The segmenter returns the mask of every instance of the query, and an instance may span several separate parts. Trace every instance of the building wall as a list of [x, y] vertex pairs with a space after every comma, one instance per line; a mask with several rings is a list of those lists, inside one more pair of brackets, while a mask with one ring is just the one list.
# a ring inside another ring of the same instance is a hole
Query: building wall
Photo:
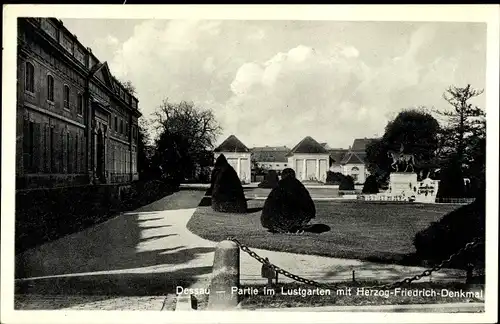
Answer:
[[[288, 163], [289, 167], [293, 169], [296, 173], [297, 179], [302, 180], [300, 181], [314, 180], [322, 182], [326, 182], [326, 173], [328, 170], [329, 158], [329, 154], [295, 154], [288, 158]], [[314, 170], [308, 172], [309, 169]]]
[[256, 161], [255, 163], [260, 167], [268, 170], [272, 170], [281, 171], [285, 169], [286, 168], [290, 167], [288, 163], [289, 162], [264, 162]]
[[[121, 97], [113, 103], [113, 94], [94, 81], [91, 87], [87, 86], [90, 78], [89, 61], [93, 55], [85, 52], [85, 48], [75, 40], [71, 40], [71, 34], [51, 19], [21, 18], [18, 27], [17, 89], [16, 154], [16, 184], [18, 189], [40, 187], [69, 186], [91, 183], [95, 174], [95, 125], [108, 132], [105, 138], [105, 158], [106, 178], [103, 182], [129, 182], [133, 179], [137, 179], [137, 119], [140, 114], [131, 112], [130, 106], [137, 108], [137, 101], [122, 90]], [[110, 132], [111, 117], [105, 114], [100, 116], [90, 101], [90, 95], [104, 97], [104, 101], [111, 103], [108, 108], [124, 122], [124, 129], [119, 133]], [[65, 86], [68, 90], [69, 98], [65, 98]], [[117, 172], [121, 175], [113, 178], [111, 174]], [[111, 163], [113, 157], [117, 157], [115, 162]], [[54, 81], [49, 83], [50, 77]]]
[[364, 164], [348, 164], [344, 165], [343, 165], [343, 167], [342, 174], [351, 176], [354, 178], [354, 182], [358, 184], [364, 184], [366, 178], [369, 174]]
[[215, 152], [214, 155], [214, 159], [216, 160], [220, 154], [224, 154], [230, 165], [234, 168], [238, 175], [238, 176], [243, 183], [251, 183], [251, 153], [247, 153], [225, 152]]

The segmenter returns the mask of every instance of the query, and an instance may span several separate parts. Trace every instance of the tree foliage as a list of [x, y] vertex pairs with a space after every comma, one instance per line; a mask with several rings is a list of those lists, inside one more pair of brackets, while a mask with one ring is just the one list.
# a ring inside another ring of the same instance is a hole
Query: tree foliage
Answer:
[[484, 181], [485, 173], [485, 168], [486, 116], [484, 111], [471, 103], [474, 98], [480, 96], [484, 90], [477, 90], [468, 85], [464, 87], [450, 86], [442, 96], [450, 105], [452, 109], [442, 110], [435, 110], [439, 116], [444, 117], [446, 125], [442, 127], [440, 149], [438, 153], [444, 165], [457, 162], [461, 166], [464, 176], [473, 179], [476, 183]]
[[118, 80], [118, 81], [131, 95], [135, 95], [136, 93], [136, 89], [132, 82], [130, 80], [122, 81]]
[[163, 175], [181, 181], [185, 178], [193, 175], [197, 167], [204, 167], [199, 163], [211, 164], [211, 159], [207, 159], [207, 151], [213, 151], [216, 138], [221, 133], [221, 128], [217, 122], [213, 112], [209, 109], [203, 109], [194, 105], [194, 103], [183, 101], [179, 103], [171, 103], [165, 99], [162, 104], [154, 114], [154, 121], [158, 135], [155, 145], [156, 147], [156, 161], [159, 165]]
[[436, 163], [436, 152], [439, 141], [440, 126], [437, 120], [428, 112], [422, 108], [414, 108], [401, 111], [393, 120], [389, 121], [385, 128], [385, 132], [382, 138], [373, 141], [367, 145], [366, 152], [367, 167], [371, 174], [375, 174], [380, 181], [388, 176], [389, 173], [393, 171], [391, 167], [392, 160], [388, 157], [388, 151], [398, 151], [403, 147], [403, 153], [414, 154], [416, 165], [416, 170], [429, 168]]

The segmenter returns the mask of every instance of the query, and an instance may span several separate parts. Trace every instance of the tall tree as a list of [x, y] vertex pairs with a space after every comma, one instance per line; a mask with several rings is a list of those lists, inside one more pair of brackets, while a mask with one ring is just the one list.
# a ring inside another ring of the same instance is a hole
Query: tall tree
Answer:
[[435, 111], [440, 115], [445, 117], [447, 124], [443, 129], [443, 139], [446, 139], [443, 146], [447, 148], [444, 152], [448, 155], [452, 153], [456, 154], [456, 159], [463, 164], [468, 164], [469, 160], [475, 158], [471, 154], [471, 147], [486, 136], [485, 125], [486, 127], [485, 113], [481, 108], [474, 106], [470, 103], [471, 99], [480, 96], [484, 90], [478, 90], [471, 87], [471, 85], [462, 88], [454, 86], [450, 86], [442, 96], [450, 104], [451, 109]]
[[177, 181], [182, 181], [183, 177], [188, 177], [192, 175], [197, 165], [213, 162], [211, 158], [207, 163], [207, 151], [212, 151], [217, 137], [221, 133], [221, 128], [210, 109], [205, 109], [195, 106], [194, 103], [183, 101], [179, 103], [170, 103], [167, 98], [162, 103], [155, 113], [155, 117], [154, 121], [159, 135], [156, 140], [156, 156], [155, 161], [161, 167], [163, 174]]
[[436, 149], [438, 144], [438, 136], [440, 128], [438, 121], [429, 113], [422, 108], [415, 108], [401, 111], [393, 120], [389, 121], [385, 128], [385, 132], [382, 138], [371, 142], [366, 149], [366, 160], [370, 173], [376, 174], [379, 179], [386, 178], [391, 171], [391, 161], [387, 154], [389, 150], [399, 151], [402, 145], [404, 149], [404, 153], [414, 154], [416, 161], [416, 167], [421, 170], [429, 168], [434, 162]]
[[155, 149], [153, 145], [151, 145], [151, 139], [149, 133], [149, 129], [150, 125], [148, 120], [143, 117], [139, 118], [138, 133], [138, 147], [137, 152], [138, 158], [137, 165], [140, 179], [145, 180], [151, 179], [155, 177], [155, 171], [153, 168], [152, 161], [154, 154]]
[[132, 82], [130, 80], [122, 81], [118, 80], [118, 81], [131, 95], [135, 95], [136, 93], [136, 89]]

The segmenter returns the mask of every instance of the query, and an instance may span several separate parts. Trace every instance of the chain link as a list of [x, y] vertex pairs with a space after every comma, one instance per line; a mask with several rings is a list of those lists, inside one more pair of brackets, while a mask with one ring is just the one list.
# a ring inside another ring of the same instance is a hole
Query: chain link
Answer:
[[[449, 257], [450, 258], [444, 260], [439, 264], [430, 269], [425, 270], [420, 274], [397, 281], [393, 283], [382, 285], [367, 287], [367, 289], [391, 289], [399, 287], [405, 284], [409, 284], [414, 281], [418, 281], [424, 277], [430, 276], [432, 273], [440, 270], [459, 255], [474, 248], [478, 245], [482, 243], [481, 239], [477, 237]], [[322, 283], [293, 274], [273, 264], [267, 259], [260, 256], [234, 237], [228, 237], [227, 240], [232, 241], [237, 244], [239, 248], [264, 265], [283, 275], [296, 281], [321, 288], [329, 288], [338, 289], [340, 285], [335, 285]]]

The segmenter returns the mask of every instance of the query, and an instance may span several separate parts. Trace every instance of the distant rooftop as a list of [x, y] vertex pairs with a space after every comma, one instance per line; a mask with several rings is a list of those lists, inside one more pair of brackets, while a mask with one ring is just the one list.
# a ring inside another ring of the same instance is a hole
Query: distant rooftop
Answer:
[[246, 153], [251, 151], [234, 135], [230, 135], [223, 143], [216, 148], [215, 147], [214, 152], [235, 152]]
[[302, 140], [292, 149], [288, 155], [290, 155], [298, 153], [319, 153], [328, 154], [328, 151], [319, 143], [311, 137], [307, 136]]
[[376, 138], [360, 138], [354, 140], [353, 144], [350, 149], [353, 151], [359, 152], [360, 151], [364, 152], [366, 148], [366, 146], [374, 140], [376, 140]]

